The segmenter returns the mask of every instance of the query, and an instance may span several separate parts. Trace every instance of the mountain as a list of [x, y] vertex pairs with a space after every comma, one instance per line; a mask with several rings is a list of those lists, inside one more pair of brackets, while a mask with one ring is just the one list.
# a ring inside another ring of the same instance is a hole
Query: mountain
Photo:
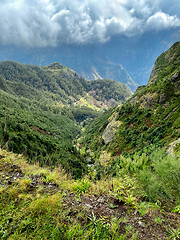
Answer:
[[49, 65], [54, 62], [58, 62], [62, 65], [64, 65], [76, 71], [80, 76], [84, 77], [88, 80], [98, 79], [101, 78], [108, 79], [112, 79], [125, 84], [134, 92], [138, 85], [134, 82], [125, 69], [120, 64], [116, 64], [112, 61], [106, 56], [98, 51], [94, 46], [90, 45], [86, 45], [80, 46], [63, 44], [57, 48], [49, 48], [51, 47], [43, 48], [20, 48], [12, 46], [1, 46], [0, 53], [0, 60], [11, 60], [27, 64], [36, 64], [40, 66], [45, 65], [45, 66]]
[[85, 126], [89, 119], [93, 119], [110, 106], [114, 106], [125, 101], [131, 94], [129, 89], [123, 84], [110, 80], [104, 80], [88, 81], [81, 77], [74, 71], [58, 63], [54, 63], [47, 67], [40, 67], [32, 65], [26, 65], [10, 61], [0, 63], [0, 100], [1, 104], [0, 109], [1, 118], [0, 129], [0, 139], [2, 147], [6, 147], [11, 151], [18, 153], [22, 153], [27, 156], [30, 162], [34, 162], [38, 161], [41, 166], [45, 164], [53, 166], [62, 165], [64, 169], [75, 177], [80, 176], [87, 171], [87, 163], [80, 153], [74, 146], [74, 142], [81, 129], [79, 125], [81, 123]]
[[162, 52], [167, 50], [173, 43], [180, 40], [180, 27], [157, 31], [150, 31], [130, 37], [126, 36], [114, 36], [107, 42], [103, 44], [96, 43], [83, 45], [63, 44], [59, 47], [33, 48], [28, 47], [26, 48], [9, 45], [0, 46], [0, 61], [5, 60], [11, 60], [27, 64], [36, 64], [40, 66], [44, 65], [47, 66], [54, 62], [58, 62], [62, 65], [64, 65], [76, 71], [81, 76], [89, 80], [102, 78], [107, 79], [112, 79], [125, 84], [134, 92], [139, 85], [147, 84], [152, 68], [156, 59]]
[[122, 154], [125, 156], [130, 156], [138, 152], [143, 152], [144, 148], [148, 148], [151, 144], [162, 147], [168, 147], [170, 143], [180, 138], [179, 127], [180, 129], [180, 42], [176, 42], [170, 49], [159, 56], [154, 64], [149, 81], [147, 85], [138, 87], [134, 95], [129, 99], [122, 106], [112, 109], [105, 113], [95, 120], [85, 132], [83, 137], [79, 142], [80, 146], [93, 152], [94, 159], [99, 159], [100, 163], [106, 165], [108, 161], [112, 161], [114, 155], [114, 159], [116, 159]]
[[157, 57], [163, 52], [167, 50], [172, 44], [180, 40], [180, 28], [178, 27], [167, 30], [169, 29], [158, 31], [159, 32], [153, 31], [148, 31], [142, 34], [139, 34], [135, 36], [130, 37], [122, 36], [115, 36], [108, 42], [104, 44], [97, 44], [95, 45], [98, 50], [103, 53], [116, 64], [119, 63], [123, 65], [123, 66], [128, 72], [134, 81], [140, 85], [147, 84], [148, 80], [150, 76], [151, 70]]
[[[90, 95], [97, 104], [99, 99], [99, 109], [106, 106], [105, 102], [110, 105], [110, 102], [112, 102], [116, 105], [121, 103], [125, 101], [131, 94], [130, 90], [123, 84], [112, 80], [107, 79], [103, 79], [88, 81], [81, 77], [73, 70], [57, 63], [53, 63], [45, 68], [45, 66], [41, 67], [30, 65], [21, 64], [16, 62], [9, 61], [5, 61], [0, 63], [0, 75], [8, 81], [14, 82], [13, 84], [21, 83], [27, 86], [35, 88], [36, 90], [51, 92], [57, 96], [62, 103], [67, 104], [72, 104], [74, 103], [83, 97]], [[19, 95], [25, 94], [25, 92], [19, 89]], [[104, 100], [104, 103], [100, 102]]]
[[[91, 97], [102, 98], [103, 87], [106, 83], [105, 94], [111, 93], [118, 83], [105, 79], [101, 87], [101, 80], [89, 82], [77, 75], [74, 71], [56, 63], [46, 67], [40, 67], [10, 62], [0, 62], [1, 69], [0, 82], [0, 113], [1, 117], [0, 128], [0, 137], [1, 141], [0, 158], [0, 239], [96, 239], [178, 239], [180, 226], [180, 157], [178, 153], [180, 144], [180, 42], [176, 42], [169, 50], [158, 57], [154, 66], [147, 86], [140, 86], [132, 97], [120, 106], [112, 108], [106, 111], [83, 128], [81, 119], [79, 124], [73, 111], [76, 107], [75, 103], [79, 104], [87, 95], [86, 88], [91, 91]], [[75, 92], [71, 91], [76, 85]], [[79, 112], [83, 107], [78, 107]], [[79, 140], [75, 139], [78, 134]]]

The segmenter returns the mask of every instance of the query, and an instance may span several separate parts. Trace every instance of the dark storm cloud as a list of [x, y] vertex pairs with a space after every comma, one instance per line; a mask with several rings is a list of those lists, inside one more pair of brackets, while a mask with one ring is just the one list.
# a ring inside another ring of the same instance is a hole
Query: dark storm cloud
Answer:
[[12, 44], [34, 46], [55, 46], [63, 42], [82, 44], [95, 41], [106, 42], [112, 35], [123, 34], [128, 36], [132, 36], [145, 31], [154, 29], [159, 30], [173, 27], [180, 26], [179, 14], [180, 4], [177, 0], [120, 0], [34, 0], [2, 0], [0, 3], [0, 44]]

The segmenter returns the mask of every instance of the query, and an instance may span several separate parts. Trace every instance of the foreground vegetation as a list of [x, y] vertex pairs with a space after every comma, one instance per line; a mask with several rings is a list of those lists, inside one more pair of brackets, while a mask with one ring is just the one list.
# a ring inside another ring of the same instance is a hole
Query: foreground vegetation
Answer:
[[94, 173], [90, 172], [85, 178], [76, 181], [72, 179], [60, 168], [56, 168], [52, 171], [47, 168], [42, 168], [37, 165], [29, 165], [22, 156], [0, 150], [0, 208], [1, 212], [0, 217], [0, 238], [3, 239], [170, 239], [179, 239], [180, 223], [180, 184], [180, 156], [167, 156], [163, 150], [156, 150], [149, 154], [144, 153], [141, 157], [137, 155], [134, 156], [134, 161], [122, 157], [114, 167], [113, 172], [114, 177], [110, 174], [99, 181], [94, 179]]

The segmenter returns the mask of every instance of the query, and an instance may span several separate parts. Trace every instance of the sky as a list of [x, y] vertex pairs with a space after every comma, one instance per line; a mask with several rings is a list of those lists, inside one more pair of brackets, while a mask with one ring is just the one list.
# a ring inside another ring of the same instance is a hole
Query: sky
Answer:
[[180, 26], [180, 0], [0, 0], [0, 44], [3, 45], [13, 44], [19, 46], [41, 47], [52, 46], [57, 46], [63, 43], [76, 44], [86, 44], [95, 42], [104, 43], [110, 40], [113, 36], [118, 35], [133, 36], [151, 30], [159, 31]]

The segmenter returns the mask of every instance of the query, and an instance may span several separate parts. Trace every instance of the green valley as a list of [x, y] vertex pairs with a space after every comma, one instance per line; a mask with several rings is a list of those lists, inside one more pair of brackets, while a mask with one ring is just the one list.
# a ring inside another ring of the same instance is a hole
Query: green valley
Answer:
[[[16, 153], [23, 153], [32, 162], [39, 162], [40, 166], [47, 165], [53, 167], [59, 164], [68, 172], [77, 178], [87, 171], [87, 163], [83, 157], [74, 145], [77, 137], [80, 133], [80, 123], [86, 124], [88, 119], [92, 119], [100, 114], [104, 108], [106, 109], [109, 102], [116, 105], [125, 101], [126, 98], [130, 96], [130, 90], [124, 85], [111, 80], [100, 80], [89, 82], [72, 70], [57, 63], [54, 63], [47, 67], [41, 67], [21, 64], [14, 62], [8, 61], [0, 63], [0, 83], [1, 89], [0, 94], [1, 108], [0, 112], [1, 116], [0, 136], [1, 146]], [[79, 105], [78, 100], [87, 98], [86, 104]], [[87, 96], [91, 96], [91, 100], [94, 104], [89, 103]]]
[[1, 146], [0, 153], [0, 238], [5, 239], [98, 239], [180, 239], [180, 71], [180, 42], [176, 42], [169, 50], [158, 57], [155, 63], [147, 86], [139, 86], [133, 96], [125, 85], [108, 79], [101, 80], [87, 81], [71, 69], [56, 63], [41, 67], [21, 64], [9, 61], [0, 63], [0, 112], [1, 116], [0, 135]]

